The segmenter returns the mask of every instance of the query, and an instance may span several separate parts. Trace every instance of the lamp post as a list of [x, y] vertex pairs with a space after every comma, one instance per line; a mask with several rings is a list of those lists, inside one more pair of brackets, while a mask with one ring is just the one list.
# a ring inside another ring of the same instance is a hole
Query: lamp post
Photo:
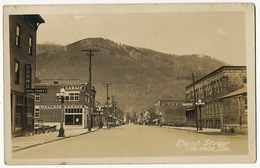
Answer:
[[111, 127], [112, 123], [111, 125], [112, 121], [112, 115], [110, 114], [108, 118], [109, 122], [108, 120], [108, 127]]
[[198, 106], [200, 110], [200, 121], [199, 119], [200, 123], [200, 130], [202, 130], [202, 123], [201, 112], [201, 108], [204, 107], [205, 103], [200, 100], [198, 100], [198, 102], [196, 104], [197, 108]]
[[161, 128], [162, 126], [162, 118], [163, 114], [161, 112], [157, 115], [159, 115], [160, 123], [159, 124]]
[[64, 101], [68, 99], [69, 98], [69, 94], [67, 93], [65, 93], [65, 89], [63, 88], [61, 88], [59, 93], [56, 94], [56, 99], [59, 101], [61, 101], [61, 121], [60, 126], [59, 133], [58, 137], [65, 137], [65, 131], [63, 127], [64, 119]]
[[103, 111], [102, 113], [103, 109], [100, 107], [98, 108], [99, 118], [99, 128], [101, 129], [103, 126], [102, 119]]

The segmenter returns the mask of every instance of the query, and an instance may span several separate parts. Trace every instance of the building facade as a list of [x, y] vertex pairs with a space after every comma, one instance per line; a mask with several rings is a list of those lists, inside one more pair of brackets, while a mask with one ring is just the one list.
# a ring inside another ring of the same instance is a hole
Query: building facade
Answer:
[[[87, 118], [89, 114], [89, 105], [90, 101], [89, 94], [89, 85], [84, 83], [79, 80], [71, 80], [65, 79], [67, 80], [58, 79], [60, 80], [44, 80], [43, 82], [36, 84], [36, 88], [46, 88], [48, 93], [35, 94], [35, 112], [34, 114], [36, 122], [41, 122], [45, 125], [57, 125], [59, 128], [61, 120], [62, 114], [64, 112], [64, 117], [63, 119], [65, 127], [72, 126], [78, 126], [87, 127]], [[56, 94], [59, 93], [62, 87], [65, 91], [65, 92], [69, 94], [68, 100], [66, 100], [63, 104], [56, 99]], [[93, 105], [92, 109], [95, 109], [95, 100], [96, 92], [94, 87], [92, 87], [92, 105]], [[91, 119], [93, 122], [94, 118], [94, 110], [92, 110], [92, 114]]]
[[[39, 15], [9, 15], [9, 21], [10, 55], [10, 71], [11, 93], [11, 130], [13, 136], [17, 136], [32, 132], [33, 132], [34, 128], [34, 94], [27, 93], [27, 89], [34, 88], [35, 81], [36, 67], [36, 44], [37, 30], [40, 24], [45, 22], [43, 18]], [[30, 70], [30, 74], [27, 74], [25, 70], [29, 68]], [[29, 78], [26, 77], [29, 76]]]
[[[240, 89], [246, 86], [247, 80], [247, 72], [245, 66], [223, 66], [200, 79], [196, 81], [192, 84], [186, 87], [186, 102], [194, 104], [186, 108], [187, 126], [194, 126], [202, 124], [205, 128], [220, 128], [228, 119], [230, 124], [238, 124], [237, 118], [236, 120], [230, 119], [234, 116], [238, 116], [238, 110], [232, 110], [235, 106], [237, 107], [236, 103], [228, 99], [228, 103], [224, 102], [222, 98], [227, 95]], [[195, 104], [199, 99], [204, 105], [199, 108]], [[247, 124], [247, 119], [244, 119], [244, 124]], [[244, 118], [247, 116], [243, 116]]]
[[178, 100], [166, 99], [162, 99], [155, 103], [156, 109], [157, 120], [155, 118], [155, 121], [157, 121], [162, 124], [162, 125], [179, 126], [186, 126], [186, 122], [185, 109], [186, 111], [185, 104], [185, 100]]
[[227, 133], [232, 133], [247, 134], [248, 111], [247, 108], [247, 90], [246, 86], [233, 92], [222, 97], [221, 98], [220, 100], [222, 104], [222, 114], [223, 122], [221, 126], [221, 131]]

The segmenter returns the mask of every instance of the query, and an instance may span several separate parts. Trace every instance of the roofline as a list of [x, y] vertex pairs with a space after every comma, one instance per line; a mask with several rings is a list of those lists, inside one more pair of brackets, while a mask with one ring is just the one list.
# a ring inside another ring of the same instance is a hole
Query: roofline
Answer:
[[[223, 66], [219, 68], [210, 73], [194, 82], [195, 85], [204, 80], [215, 74], [224, 70], [231, 69], [244, 69], [244, 67], [246, 71], [246, 66]], [[190, 85], [186, 86], [186, 89], [194, 85], [193, 84], [192, 82]]]
[[23, 16], [27, 17], [25, 16], [33, 17], [37, 18], [37, 23], [41, 23], [39, 24], [44, 23], [45, 23], [45, 20], [40, 16], [42, 15], [36, 14], [27, 14], [23, 15]]

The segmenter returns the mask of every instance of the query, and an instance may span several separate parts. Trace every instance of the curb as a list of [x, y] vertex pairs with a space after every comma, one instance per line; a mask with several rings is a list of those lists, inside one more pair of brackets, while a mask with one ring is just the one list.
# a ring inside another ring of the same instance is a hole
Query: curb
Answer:
[[72, 135], [67, 137], [59, 138], [61, 139], [56, 139], [52, 140], [37, 144], [32, 145], [25, 147], [24, 147], [17, 149], [12, 150], [12, 152], [15, 152], [30, 148], [46, 144], [62, 140], [75, 137], [91, 133], [101, 130], [102, 129], [96, 129], [98, 130], [94, 130], [89, 132], [90, 131], [83, 133], [81, 133], [77, 135]]

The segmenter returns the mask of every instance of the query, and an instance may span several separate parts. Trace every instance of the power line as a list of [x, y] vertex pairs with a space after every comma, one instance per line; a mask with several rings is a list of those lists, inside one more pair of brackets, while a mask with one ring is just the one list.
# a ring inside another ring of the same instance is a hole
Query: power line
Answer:
[[107, 90], [107, 105], [106, 103], [107, 107], [107, 115], [106, 113], [107, 121], [107, 128], [108, 126], [108, 112], [109, 114], [108, 109], [108, 102], [109, 98], [108, 93], [108, 88], [113, 84], [105, 83], [107, 84], [102, 84], [106, 86]]
[[[86, 55], [89, 56], [89, 109], [87, 117], [87, 120], [88, 130], [91, 131], [92, 123], [91, 116], [93, 108], [92, 107], [92, 88], [91, 83], [92, 85], [91, 72], [92, 56], [94, 56], [93, 52], [96, 52], [100, 50], [95, 50], [89, 49], [87, 50], [80, 50], [85, 52], [86, 51]], [[86, 126], [85, 127], [86, 129]]]

